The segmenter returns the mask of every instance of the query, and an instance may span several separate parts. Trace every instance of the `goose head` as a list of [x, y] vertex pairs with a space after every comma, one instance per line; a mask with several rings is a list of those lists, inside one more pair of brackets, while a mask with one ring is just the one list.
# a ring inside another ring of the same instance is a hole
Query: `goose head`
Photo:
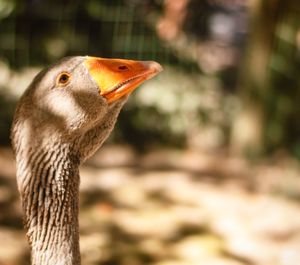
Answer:
[[[157, 63], [152, 61], [136, 61], [120, 59], [109, 59], [87, 56], [74, 56], [65, 58], [40, 72], [33, 81], [21, 99], [16, 112], [13, 132], [19, 128], [21, 123], [23, 135], [21, 144], [16, 134], [13, 133], [13, 144], [16, 148], [21, 145], [34, 145], [41, 146], [48, 145], [55, 141], [70, 143], [80, 153], [83, 160], [92, 153], [100, 145], [95, 146], [95, 137], [102, 143], [112, 130], [119, 112], [131, 92], [144, 81], [154, 76], [162, 70], [161, 66]], [[86, 139], [86, 135], [90, 137], [90, 142]]]

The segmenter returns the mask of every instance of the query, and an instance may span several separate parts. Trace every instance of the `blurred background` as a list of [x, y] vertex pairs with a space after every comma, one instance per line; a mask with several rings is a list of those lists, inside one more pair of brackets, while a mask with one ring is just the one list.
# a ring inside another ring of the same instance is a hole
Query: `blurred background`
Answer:
[[0, 0], [0, 265], [30, 264], [29, 251], [23, 229], [19, 199], [15, 181], [15, 168], [9, 137], [11, 122], [16, 102], [36, 74], [45, 66], [67, 55], [86, 55], [159, 61], [164, 67], [164, 72], [135, 91], [121, 113], [115, 130], [105, 145], [82, 168], [80, 231], [81, 231], [82, 264], [129, 265], [300, 265], [300, 259], [300, 74], [300, 2], [292, 0], [173, 0], [68, 0]]

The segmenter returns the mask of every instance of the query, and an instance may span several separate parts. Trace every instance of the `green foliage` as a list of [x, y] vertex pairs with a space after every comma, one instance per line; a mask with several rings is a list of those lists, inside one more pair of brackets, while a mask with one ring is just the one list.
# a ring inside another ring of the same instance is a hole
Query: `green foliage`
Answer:
[[300, 96], [300, 67], [299, 46], [295, 41], [299, 32], [300, 22], [299, 17], [300, 5], [295, 4], [295, 8], [288, 8], [284, 10], [283, 17], [278, 23], [275, 35], [275, 46], [272, 52], [270, 64], [270, 88], [272, 92], [269, 95], [267, 114], [268, 120], [266, 134], [267, 140], [267, 147], [273, 150], [279, 147], [284, 143], [294, 154], [300, 158], [299, 154], [300, 142], [300, 124], [299, 120], [300, 108], [299, 102]]

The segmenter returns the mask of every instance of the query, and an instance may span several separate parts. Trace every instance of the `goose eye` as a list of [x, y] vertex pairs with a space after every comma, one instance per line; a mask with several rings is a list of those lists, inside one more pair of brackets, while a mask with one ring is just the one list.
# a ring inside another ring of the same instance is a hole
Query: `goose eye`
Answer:
[[62, 73], [61, 72], [57, 78], [57, 85], [61, 86], [65, 86], [66, 85], [70, 82], [71, 76], [69, 73], [65, 72]]

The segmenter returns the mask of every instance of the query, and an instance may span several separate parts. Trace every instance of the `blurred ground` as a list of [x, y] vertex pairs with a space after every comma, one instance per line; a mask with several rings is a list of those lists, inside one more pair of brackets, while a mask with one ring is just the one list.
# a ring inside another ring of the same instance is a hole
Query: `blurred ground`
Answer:
[[[141, 264], [164, 265], [296, 265], [300, 264], [300, 173], [299, 166], [292, 161], [279, 157], [273, 161], [266, 161], [253, 165], [240, 158], [229, 157], [225, 154], [211, 155], [189, 150], [185, 151], [171, 150], [156, 150], [143, 155], [135, 153], [132, 149], [126, 146], [104, 146], [81, 170], [81, 205], [80, 220], [82, 263], [86, 265], [99, 264], [137, 265]], [[0, 265], [17, 265], [29, 264], [29, 252], [22, 226], [20, 205], [17, 193], [12, 151], [3, 147], [0, 151]]]

